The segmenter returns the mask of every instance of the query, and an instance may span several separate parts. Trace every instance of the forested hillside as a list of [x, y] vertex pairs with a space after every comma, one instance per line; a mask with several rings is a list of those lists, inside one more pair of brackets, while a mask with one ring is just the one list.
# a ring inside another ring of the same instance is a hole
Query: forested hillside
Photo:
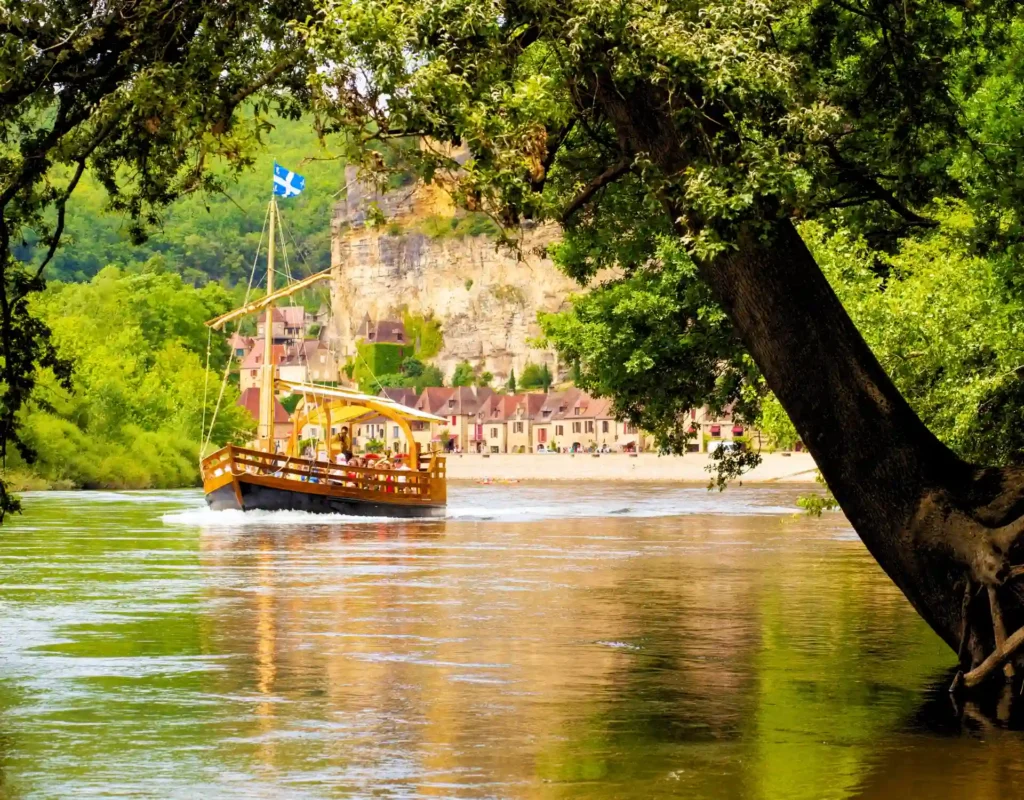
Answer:
[[322, 149], [309, 121], [275, 118], [272, 129], [260, 135], [263, 142], [253, 167], [230, 182], [225, 194], [196, 194], [183, 198], [168, 208], [146, 242], [136, 246], [129, 240], [127, 219], [105, 211], [106, 196], [101, 186], [85, 177], [69, 203], [65, 241], [47, 271], [49, 279], [86, 281], [110, 264], [123, 266], [145, 262], [155, 256], [164, 260], [164, 266], [196, 285], [212, 280], [234, 284], [247, 280], [260, 235], [272, 186], [272, 167], [274, 160], [306, 177], [306, 191], [298, 197], [280, 201], [291, 263], [317, 270], [330, 266], [330, 218], [332, 205], [343, 187], [344, 165]]

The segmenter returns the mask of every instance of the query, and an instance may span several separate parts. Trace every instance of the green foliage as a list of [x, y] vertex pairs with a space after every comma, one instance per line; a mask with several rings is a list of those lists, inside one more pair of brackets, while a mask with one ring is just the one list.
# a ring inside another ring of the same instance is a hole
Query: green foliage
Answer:
[[489, 386], [494, 379], [494, 374], [488, 371], [484, 371], [477, 377], [477, 381], [476, 385], [481, 387], [485, 387]]
[[903, 240], [893, 255], [872, 252], [866, 242], [842, 231], [831, 235], [819, 224], [807, 223], [801, 232], [855, 323], [895, 383], [928, 427], [964, 459], [999, 464], [1024, 464], [1024, 382], [1016, 372], [1024, 362], [1024, 301], [1006, 291], [1002, 258], [973, 256], [964, 244], [962, 230], [974, 222], [961, 208], [952, 207], [943, 214], [941, 227], [920, 238]]
[[[212, 421], [227, 351], [222, 333], [212, 340], [211, 371], [205, 370], [208, 330], [202, 322], [230, 308], [228, 293], [214, 283], [198, 290], [184, 283], [179, 276], [159, 271], [133, 274], [108, 266], [86, 284], [54, 284], [33, 299], [33, 311], [51, 330], [59, 354], [73, 363], [76, 377], [73, 393], [65, 390], [46, 373], [23, 415], [24, 437], [38, 455], [31, 469], [44, 479], [87, 487], [147, 488], [192, 485], [197, 481], [201, 428]], [[210, 437], [213, 446], [246, 438], [254, 426], [248, 413], [235, 405], [238, 390], [228, 384]]]
[[[547, 364], [538, 365], [528, 362], [525, 366], [518, 382], [518, 388], [522, 391], [541, 390], [545, 392], [549, 391], [553, 382], [553, 378]], [[558, 341], [555, 329], [546, 326], [546, 320], [549, 324], [555, 317], [542, 317], [542, 326], [546, 332], [551, 331], [554, 340]]]
[[440, 323], [431, 316], [412, 314], [407, 312], [402, 315], [405, 328], [407, 341], [413, 343], [415, 348], [415, 357], [423, 361], [433, 358], [441, 351], [444, 345], [444, 339]]
[[403, 374], [411, 378], [418, 377], [423, 374], [425, 367], [424, 363], [414, 356], [411, 356], [404, 359], [401, 364], [401, 370]]
[[[159, 226], [143, 244], [131, 241], [121, 216], [107, 212], [104, 189], [95, 181], [85, 177], [68, 204], [65, 245], [58, 251], [46, 272], [50, 279], [87, 280], [107, 264], [127, 265], [159, 256], [191, 282], [201, 284], [211, 280], [247, 284], [264, 225], [274, 160], [302, 173], [306, 178], [306, 190], [299, 197], [279, 200], [291, 270], [297, 275], [330, 267], [330, 217], [337, 189], [344, 184], [344, 165], [336, 160], [308, 160], [328, 155], [319, 144], [309, 118], [294, 120], [277, 118], [268, 121], [259, 145], [253, 144], [250, 169], [234, 175], [225, 163], [214, 164], [212, 174], [221, 179], [224, 188], [183, 198], [162, 213]], [[265, 271], [266, 234], [257, 275], [257, 282]]]
[[[347, 134], [348, 157], [369, 175], [388, 171], [367, 153], [367, 96], [389, 98], [386, 116], [373, 110], [373, 131], [415, 130], [470, 151], [458, 164], [441, 147], [406, 153], [402, 169], [444, 183], [460, 206], [494, 213], [512, 229], [524, 219], [560, 221], [565, 236], [550, 252], [566, 273], [584, 282], [610, 267], [619, 275], [577, 301], [569, 313], [543, 321], [546, 336], [579, 371], [580, 388], [614, 398], [617, 412], [657, 434], [661, 446], [680, 450], [686, 438], [677, 421], [688, 407], [733, 405], [739, 418], [752, 423], [767, 388], [704, 283], [707, 265], [729, 257], [740, 231], [766, 228], [788, 219], [814, 220], [859, 244], [863, 276], [851, 275], [843, 299], [916, 409], [967, 457], [1004, 462], [1017, 459], [1017, 433], [1009, 422], [1022, 406], [1024, 389], [1012, 378], [1016, 307], [1007, 298], [1024, 290], [1020, 253], [1024, 236], [1024, 123], [1024, 9], [1001, 2], [972, 5], [968, 12], [938, 0], [916, 3], [912, 12], [894, 1], [862, 7], [824, 0], [777, 3], [750, 1], [581, 3], [537, 2], [503, 5], [499, 14], [487, 0], [376, 0], [370, 3], [323, 3], [324, 14], [304, 30], [323, 63], [346, 66], [320, 72], [325, 86], [345, 85], [348, 99], [321, 105], [317, 111]], [[942, 197], [959, 197], [967, 210], [957, 230], [955, 256], [943, 266], [942, 246], [930, 239], [943, 215]], [[761, 419], [780, 445], [796, 435], [771, 400]], [[967, 289], [942, 313], [938, 282]], [[922, 357], [926, 334], [935, 350]]]
[[[310, 97], [306, 56], [292, 23], [307, 18], [313, 9], [305, 1], [275, 6], [249, 0], [230, 0], [214, 4], [150, 0], [77, 3], [22, 3], [0, 9], [0, 202], [0, 382], [5, 388], [0, 409], [0, 459], [5, 467], [9, 442], [18, 446], [20, 458], [32, 462], [34, 454], [19, 432], [26, 404], [38, 396], [38, 369], [48, 370], [65, 392], [70, 384], [68, 363], [58, 360], [46, 327], [30, 314], [29, 296], [43, 289], [41, 278], [57, 253], [71, 212], [68, 205], [76, 189], [91, 181], [103, 189], [105, 205], [117, 216], [130, 241], [140, 242], [163, 208], [184, 194], [215, 195], [223, 189], [225, 176], [240, 173], [252, 164], [251, 154], [266, 131], [272, 101], [282, 115], [293, 119]], [[0, 480], [0, 516], [12, 507]], [[93, 263], [92, 274], [107, 261]]]
[[432, 215], [417, 223], [416, 229], [428, 237], [437, 239], [452, 238], [461, 239], [466, 237], [489, 236], [495, 236], [500, 234], [500, 227], [487, 214], [477, 213], [469, 213], [464, 215], [454, 216]]
[[807, 495], [798, 498], [797, 505], [810, 515], [820, 517], [824, 511], [829, 511], [837, 509], [839, 505], [820, 472], [816, 472], [816, 482], [824, 488], [824, 494]]
[[474, 284], [473, 278], [467, 278], [464, 283], [465, 288], [467, 292], [471, 290]]
[[386, 445], [385, 441], [373, 438], [366, 442], [364, 449], [368, 453], [380, 454], [384, 452]]
[[359, 341], [356, 345], [357, 354], [355, 358], [352, 376], [362, 391], [374, 393], [381, 385], [380, 380], [382, 376], [390, 376], [399, 373], [403, 361], [409, 348], [399, 344]]
[[428, 386], [443, 386], [443, 374], [438, 368], [431, 365], [426, 365], [414, 356], [404, 358], [401, 364], [401, 372], [382, 375], [377, 378], [381, 388], [390, 387], [403, 387], [412, 388], [418, 393]]
[[514, 368], [510, 370], [509, 377], [505, 387], [508, 393], [513, 395], [517, 393], [517, 386]]
[[755, 424], [764, 437], [770, 450], [783, 449], [792, 449], [799, 440], [799, 436], [788, 416], [774, 395], [768, 394], [762, 401], [759, 415]]
[[463, 361], [456, 365], [451, 381], [451, 385], [455, 387], [464, 386], [473, 386], [476, 382], [476, 372], [473, 366], [467, 361]]
[[291, 394], [280, 398], [281, 404], [290, 415], [294, 412], [303, 395], [298, 394]]

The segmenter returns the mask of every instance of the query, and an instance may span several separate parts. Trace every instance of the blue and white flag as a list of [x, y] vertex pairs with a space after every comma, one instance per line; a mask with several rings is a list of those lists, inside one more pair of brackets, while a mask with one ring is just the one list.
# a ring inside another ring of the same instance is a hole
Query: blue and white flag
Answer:
[[285, 197], [293, 197], [298, 195], [304, 190], [305, 184], [305, 178], [281, 166], [275, 162], [274, 165], [273, 188], [273, 194]]

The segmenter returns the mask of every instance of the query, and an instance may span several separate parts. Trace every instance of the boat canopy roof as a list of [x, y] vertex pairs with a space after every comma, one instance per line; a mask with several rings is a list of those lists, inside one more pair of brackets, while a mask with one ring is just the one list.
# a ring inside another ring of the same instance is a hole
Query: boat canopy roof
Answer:
[[366, 416], [381, 415], [392, 418], [399, 418], [407, 421], [446, 422], [445, 418], [406, 406], [386, 397], [371, 395], [348, 389], [325, 387], [320, 385], [282, 380], [276, 380], [276, 386], [302, 396], [307, 403], [310, 399], [317, 401], [317, 409], [305, 409], [307, 421], [312, 424], [319, 424], [323, 407], [330, 406], [331, 424], [354, 421]]

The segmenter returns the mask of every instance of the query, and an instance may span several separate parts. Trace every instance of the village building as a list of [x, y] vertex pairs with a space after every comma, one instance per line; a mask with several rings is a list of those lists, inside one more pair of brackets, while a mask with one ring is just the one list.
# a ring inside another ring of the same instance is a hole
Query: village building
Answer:
[[[289, 413], [275, 397], [274, 404], [274, 427], [273, 442], [275, 451], [285, 452], [292, 430]], [[260, 391], [258, 386], [248, 388], [241, 393], [236, 405], [245, 408], [255, 421], [259, 421], [260, 407]]]
[[518, 453], [525, 453], [532, 452], [534, 448], [535, 429], [537, 418], [547, 398], [546, 394], [536, 393], [525, 393], [508, 398], [506, 427], [507, 431], [506, 435], [507, 449], [503, 452]]
[[[257, 340], [242, 361], [239, 370], [239, 387], [243, 393], [251, 388], [259, 388], [261, 381], [261, 374], [263, 366], [265, 345], [263, 340]], [[285, 346], [274, 344], [273, 349], [275, 364], [280, 364], [285, 355]]]
[[337, 383], [339, 379], [339, 371], [337, 363], [327, 345], [320, 339], [308, 339], [297, 345], [289, 345], [284, 352], [282, 359], [277, 364], [277, 377], [283, 380], [302, 383]]
[[405, 324], [400, 320], [381, 319], [374, 322], [367, 313], [356, 332], [356, 339], [367, 343], [405, 345], [409, 344], [406, 335]]

